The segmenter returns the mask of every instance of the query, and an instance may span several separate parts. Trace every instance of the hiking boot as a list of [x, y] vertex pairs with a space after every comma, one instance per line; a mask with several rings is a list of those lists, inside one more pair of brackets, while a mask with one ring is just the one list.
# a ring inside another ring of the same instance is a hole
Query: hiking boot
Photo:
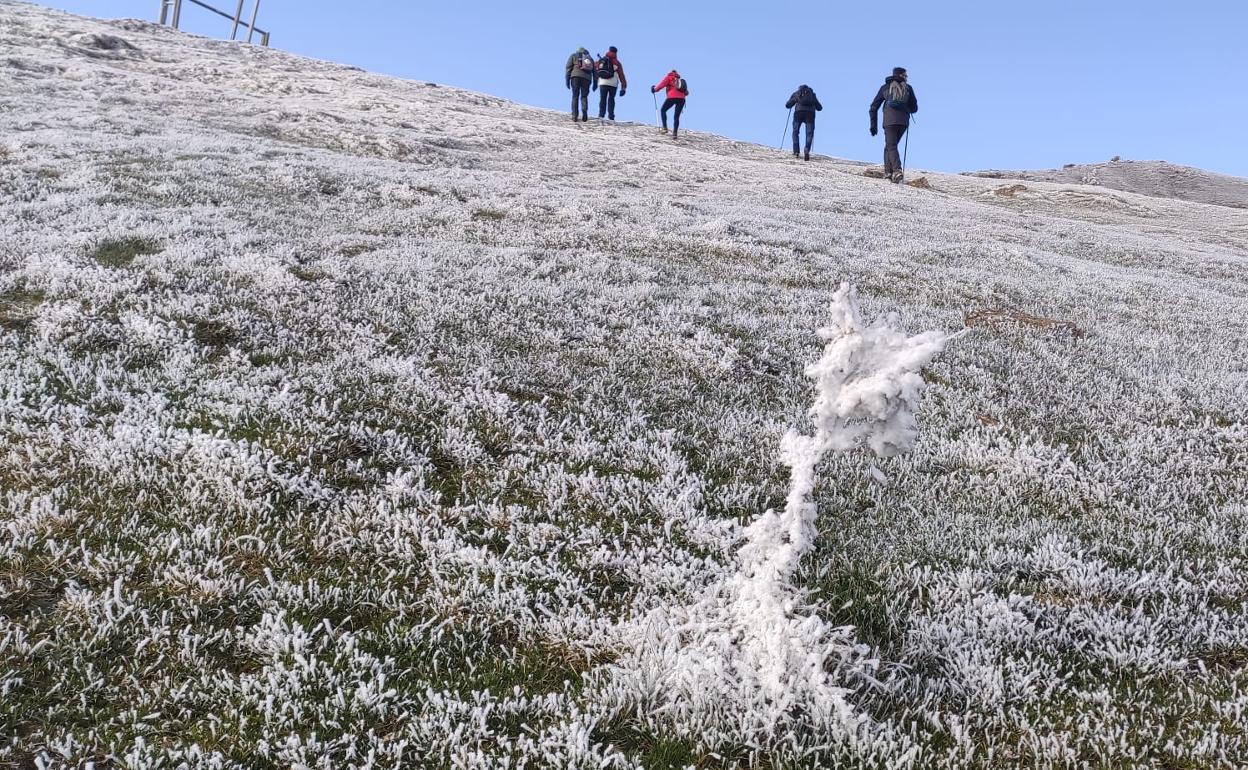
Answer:
[[799, 152], [795, 150], [793, 153], [793, 156], [795, 159], [800, 157], [800, 153]]
[[804, 161], [809, 161], [810, 159], [810, 154], [808, 151], [804, 153]]
[[668, 129], [666, 127], [662, 127], [659, 131], [663, 134], [667, 134], [668, 133]]
[[901, 172], [894, 172], [889, 180], [896, 184], [900, 184], [904, 178], [904, 174]]

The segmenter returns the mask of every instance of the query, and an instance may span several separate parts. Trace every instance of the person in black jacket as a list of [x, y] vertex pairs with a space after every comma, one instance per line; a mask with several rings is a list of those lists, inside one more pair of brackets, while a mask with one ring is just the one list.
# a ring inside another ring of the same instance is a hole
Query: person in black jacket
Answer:
[[600, 97], [598, 115], [600, 121], [606, 116], [610, 121], [615, 121], [615, 101], [617, 89], [620, 97], [625, 96], [627, 85], [626, 75], [618, 56], [618, 49], [614, 46], [610, 46], [606, 55], [598, 60], [597, 77]]
[[804, 160], [809, 162], [815, 127], [815, 113], [822, 110], [822, 106], [818, 100], [814, 91], [808, 85], [802, 84], [790, 97], [784, 106], [793, 110], [793, 151], [794, 157], [799, 157], [799, 146], [800, 130], [802, 125], [806, 125], [806, 134]]
[[908, 127], [911, 115], [917, 112], [918, 106], [914, 90], [909, 84], [905, 68], [896, 67], [879, 90], [869, 109], [870, 119], [870, 132], [873, 137], [878, 134], [877, 115], [879, 109], [883, 104], [884, 118], [883, 122], [885, 133], [884, 168], [885, 177], [896, 184], [902, 181], [904, 171], [898, 149], [899, 144]]

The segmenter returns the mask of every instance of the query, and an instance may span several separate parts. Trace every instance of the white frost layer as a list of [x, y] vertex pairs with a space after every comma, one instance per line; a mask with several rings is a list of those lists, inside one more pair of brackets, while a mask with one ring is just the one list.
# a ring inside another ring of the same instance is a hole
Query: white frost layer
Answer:
[[867, 675], [876, 662], [865, 658], [870, 649], [854, 642], [850, 628], [830, 626], [803, 602], [803, 592], [792, 582], [801, 559], [814, 549], [818, 510], [811, 498], [816, 482], [815, 469], [828, 451], [842, 453], [864, 445], [883, 457], [911, 450], [917, 437], [916, 414], [925, 384], [919, 371], [944, 349], [947, 336], [936, 331], [909, 337], [896, 327], [896, 318], [864, 323], [854, 289], [844, 282], [832, 297], [832, 322], [818, 333], [827, 342], [821, 357], [806, 368], [806, 375], [815, 380], [816, 398], [810, 412], [816, 432], [805, 436], [790, 428], [781, 441], [782, 462], [790, 469], [790, 485], [783, 511], [768, 510], [746, 528], [735, 572], [706, 591], [699, 601], [684, 609], [658, 609], [644, 622], [634, 665], [645, 692], [654, 693], [658, 702], [651, 707], [658, 721], [672, 720], [681, 734], [703, 739], [722, 732], [725, 722], [737, 730], [737, 740], [751, 747], [801, 749], [793, 737], [811, 731], [867, 760], [883, 745], [891, 744], [893, 763], [908, 764], [918, 749], [897, 750], [906, 741], [898, 735], [882, 741], [870, 719], [850, 703], [851, 680]]
[[[927, 174], [931, 189], [899, 188], [861, 177], [862, 166], [821, 156], [811, 161], [697, 132], [696, 113], [677, 144], [644, 125], [575, 125], [560, 113], [130, 21], [104, 23], [0, 1], [0, 654], [0, 764], [231, 767], [634, 767], [674, 765], [963, 768], [1100, 766], [1248, 767], [1248, 612], [1248, 211], [1093, 186]], [[746, 527], [764, 509], [784, 510], [791, 474], [775, 447], [810, 406], [803, 372], [836, 285], [830, 275], [851, 280], [871, 317], [897, 311], [915, 328], [957, 330], [974, 311], [995, 307], [1075, 323], [1083, 336], [1006, 320], [979, 326], [924, 369], [923, 441], [884, 462], [869, 452], [827, 452], [811, 496], [821, 533], [794, 573], [793, 619], [819, 618], [829, 679], [853, 712], [825, 711], [827, 729], [810, 729], [797, 708], [768, 736], [736, 700], [690, 699], [682, 719], [663, 719], [645, 706], [664, 701], [624, 665], [645, 617], [682, 614], [739, 572]], [[111, 259], [97, 249], [134, 237], [150, 252]]]

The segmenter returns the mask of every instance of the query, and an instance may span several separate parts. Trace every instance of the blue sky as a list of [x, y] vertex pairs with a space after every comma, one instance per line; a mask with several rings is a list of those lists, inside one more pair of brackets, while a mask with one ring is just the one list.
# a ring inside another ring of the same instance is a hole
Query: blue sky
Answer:
[[[1244, 81], [1248, 0], [898, 0], [894, 2], [660, 2], [653, 0], [587, 3], [499, 0], [468, 2], [383, 2], [376, 0], [262, 0], [259, 26], [272, 30], [274, 47], [394, 75], [463, 87], [534, 105], [567, 109], [562, 68], [569, 53], [581, 44], [598, 53], [615, 44], [633, 87], [616, 109], [620, 120], [653, 121], [649, 87], [674, 66], [688, 79], [691, 92], [682, 126], [775, 146], [782, 140], [787, 96], [803, 81], [815, 87], [825, 108], [819, 117], [815, 151], [878, 162], [882, 138], [870, 138], [866, 107], [893, 65], [907, 66], [921, 105], [909, 148], [911, 165], [948, 171], [994, 168], [1044, 168], [1122, 158], [1165, 160], [1248, 177], [1248, 101]], [[50, 0], [42, 4], [92, 16], [156, 18], [159, 0]], [[185, 2], [183, 29], [221, 37], [229, 35], [229, 23]], [[235, 0], [212, 0], [231, 11]]]

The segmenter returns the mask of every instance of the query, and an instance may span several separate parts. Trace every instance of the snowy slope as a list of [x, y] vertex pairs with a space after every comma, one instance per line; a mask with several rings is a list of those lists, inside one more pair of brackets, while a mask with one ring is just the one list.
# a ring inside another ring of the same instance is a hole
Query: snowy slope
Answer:
[[970, 175], [989, 178], [1054, 182], [1096, 186], [1150, 196], [1248, 209], [1248, 180], [1161, 161], [1126, 161], [1081, 165], [1072, 164], [1061, 169], [1034, 171], [991, 171], [970, 172]]
[[[0, 702], [0, 766], [255, 767], [1240, 767], [1248, 764], [1248, 211], [1083, 185], [926, 174], [930, 189], [894, 188], [834, 159], [797, 163], [783, 153], [691, 131], [677, 144], [646, 126], [576, 126], [565, 116], [484, 96], [130, 22], [104, 23], [0, 1]], [[832, 295], [843, 279], [855, 283], [865, 311], [914, 332], [967, 333], [926, 364], [914, 451], [887, 459], [859, 450], [796, 464], [790, 428], [809, 436], [817, 329], [849, 316]], [[768, 509], [808, 512], [789, 484], [808, 470], [817, 531], [774, 535], [771, 548], [813, 544], [770, 576], [758, 572]], [[793, 592], [752, 628], [741, 580], [792, 578]]]

